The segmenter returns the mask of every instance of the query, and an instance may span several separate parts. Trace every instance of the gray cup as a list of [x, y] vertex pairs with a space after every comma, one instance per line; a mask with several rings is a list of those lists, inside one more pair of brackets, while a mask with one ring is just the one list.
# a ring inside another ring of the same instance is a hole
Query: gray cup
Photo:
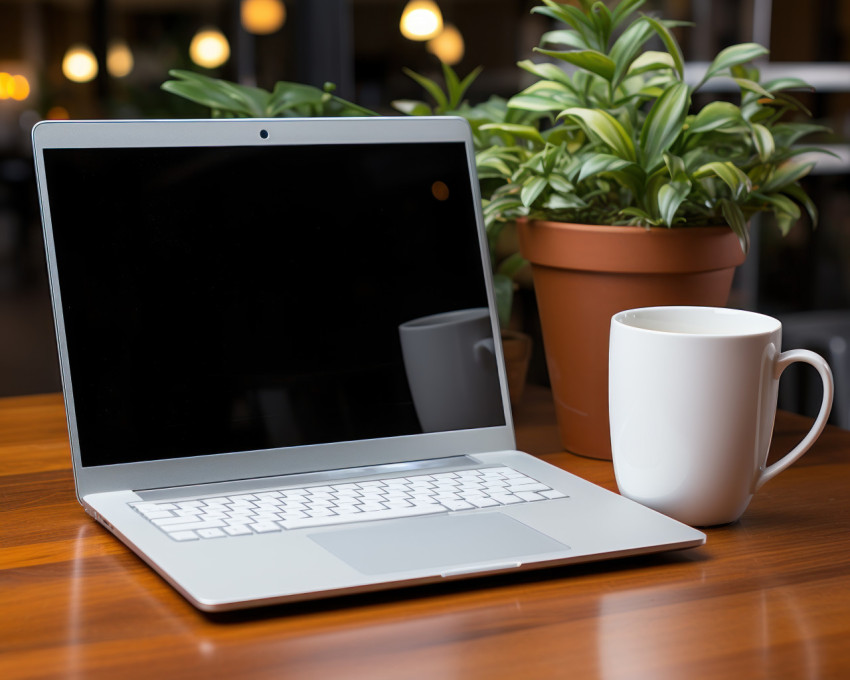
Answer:
[[441, 313], [401, 323], [399, 330], [405, 368], [418, 418], [425, 433], [502, 425], [505, 421], [490, 315], [487, 308], [475, 308]]

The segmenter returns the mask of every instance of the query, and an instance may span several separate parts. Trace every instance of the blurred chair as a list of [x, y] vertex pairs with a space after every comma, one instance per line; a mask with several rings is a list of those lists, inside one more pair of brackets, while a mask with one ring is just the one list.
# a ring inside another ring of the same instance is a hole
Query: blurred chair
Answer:
[[[826, 359], [833, 372], [835, 388], [833, 407], [830, 422], [844, 429], [850, 429], [850, 346], [850, 310], [813, 311], [785, 315], [780, 317], [783, 327], [782, 350], [803, 348], [815, 351]], [[816, 415], [822, 399], [820, 380], [811, 368], [801, 364], [789, 367], [780, 383], [779, 407], [784, 409], [812, 416]]]

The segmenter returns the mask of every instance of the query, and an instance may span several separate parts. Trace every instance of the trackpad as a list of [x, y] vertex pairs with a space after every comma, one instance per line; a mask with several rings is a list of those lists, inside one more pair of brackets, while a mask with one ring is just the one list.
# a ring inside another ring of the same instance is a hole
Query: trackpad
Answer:
[[448, 568], [511, 559], [520, 562], [532, 555], [551, 553], [563, 553], [569, 547], [504, 514], [495, 512], [470, 515], [437, 515], [382, 522], [311, 534], [311, 539], [362, 573], [377, 574], [429, 568]]

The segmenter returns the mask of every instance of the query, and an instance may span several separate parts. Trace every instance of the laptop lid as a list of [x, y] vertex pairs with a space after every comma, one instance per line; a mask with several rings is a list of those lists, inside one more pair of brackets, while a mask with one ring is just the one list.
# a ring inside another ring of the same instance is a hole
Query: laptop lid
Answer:
[[469, 127], [462, 118], [415, 118], [45, 122], [34, 127], [33, 138], [62, 378], [78, 495], [129, 488], [143, 489], [392, 463], [514, 448], [514, 444]]

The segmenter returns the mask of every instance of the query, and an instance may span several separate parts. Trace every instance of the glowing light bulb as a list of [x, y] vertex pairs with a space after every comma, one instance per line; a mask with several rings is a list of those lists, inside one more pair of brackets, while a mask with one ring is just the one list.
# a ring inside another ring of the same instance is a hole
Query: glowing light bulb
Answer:
[[427, 42], [426, 49], [440, 59], [440, 61], [449, 65], [454, 65], [460, 62], [464, 55], [465, 47], [463, 37], [457, 28], [453, 25], [447, 24], [439, 35]]
[[14, 75], [12, 78], [12, 87], [10, 93], [11, 99], [18, 101], [24, 101], [29, 95], [31, 90], [29, 82], [23, 75]]
[[134, 64], [134, 57], [128, 45], [123, 42], [115, 42], [109, 45], [107, 53], [107, 71], [112, 77], [119, 78], [127, 76], [133, 70]]
[[205, 68], [215, 68], [225, 63], [230, 58], [230, 47], [226, 38], [219, 30], [212, 28], [207, 28], [199, 31], [193, 38], [190, 45], [190, 57], [194, 63]]
[[11, 98], [11, 93], [13, 86], [14, 88], [12, 75], [6, 72], [0, 72], [0, 100], [8, 99]]
[[63, 59], [62, 66], [63, 73], [71, 82], [83, 83], [91, 81], [97, 76], [99, 69], [97, 61], [92, 51], [87, 47], [83, 45], [74, 45], [68, 49]]
[[400, 29], [403, 36], [413, 41], [427, 41], [437, 36], [442, 31], [443, 25], [442, 15], [436, 3], [431, 0], [411, 0], [404, 8], [400, 22]]
[[242, 0], [240, 7], [240, 16], [242, 25], [246, 31], [254, 34], [265, 35], [276, 32], [284, 25], [286, 18], [286, 9], [284, 3], [280, 0]]

